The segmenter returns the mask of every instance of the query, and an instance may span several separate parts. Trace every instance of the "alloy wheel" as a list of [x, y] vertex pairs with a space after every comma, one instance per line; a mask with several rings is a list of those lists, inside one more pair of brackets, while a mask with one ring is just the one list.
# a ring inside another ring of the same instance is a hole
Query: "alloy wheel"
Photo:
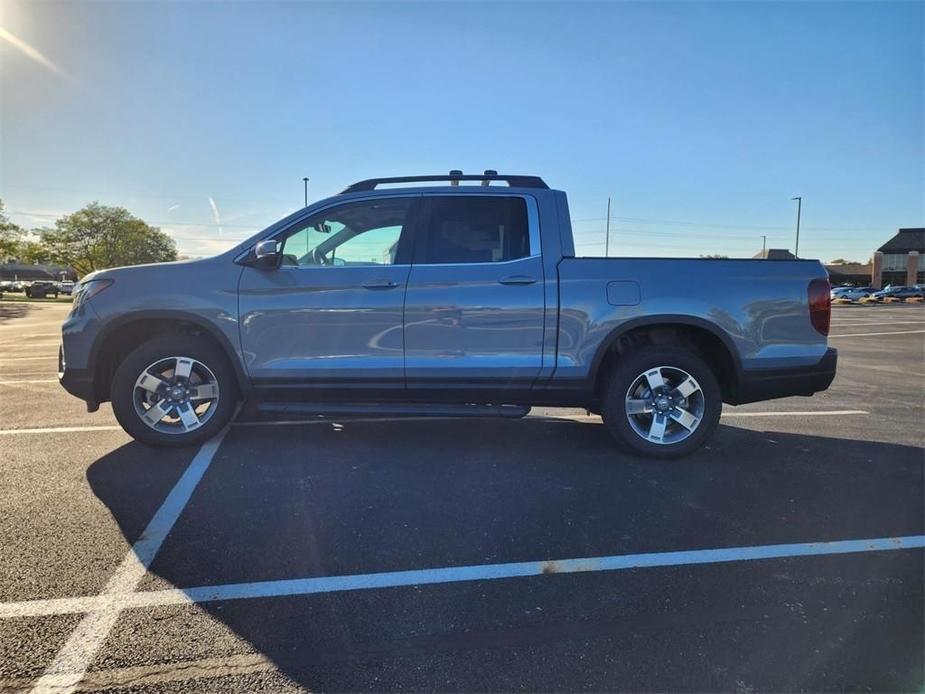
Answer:
[[217, 407], [220, 395], [218, 382], [213, 372], [203, 363], [190, 357], [176, 356], [161, 359], [145, 368], [136, 380], [133, 391], [133, 398], [136, 415], [151, 429], [165, 434], [184, 434], [199, 428], [211, 418]]
[[677, 367], [659, 366], [647, 370], [635, 378], [626, 393], [624, 409], [631, 428], [642, 439], [656, 444], [667, 445], [679, 443], [693, 434], [700, 425], [705, 413], [705, 398], [700, 385], [689, 373]]

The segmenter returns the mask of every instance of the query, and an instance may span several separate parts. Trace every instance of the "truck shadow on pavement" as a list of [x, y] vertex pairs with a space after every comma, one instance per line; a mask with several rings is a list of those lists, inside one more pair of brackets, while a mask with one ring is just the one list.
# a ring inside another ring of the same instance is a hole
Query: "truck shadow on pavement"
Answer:
[[[617, 451], [601, 425], [525, 419], [354, 422], [235, 428], [229, 434], [152, 565], [141, 590], [246, 582], [482, 564], [751, 545], [917, 535], [923, 533], [923, 450], [910, 446], [720, 426], [709, 447], [683, 460], [653, 462]], [[644, 689], [729, 690], [742, 680], [762, 689], [909, 689], [922, 668], [922, 560], [919, 552], [888, 552], [866, 564], [831, 557], [826, 564], [760, 563], [634, 570], [611, 574], [530, 578], [276, 598], [260, 598], [163, 608], [155, 621], [135, 610], [133, 640], [140, 663], [206, 659], [232, 651], [261, 653], [277, 672], [305, 689], [351, 690]], [[132, 442], [96, 461], [87, 472], [91, 488], [112, 513], [129, 543], [136, 541], [183, 467], [158, 468], [159, 452]], [[854, 596], [848, 607], [815, 612], [811, 628], [785, 605], [808, 604], [847, 589]], [[713, 668], [692, 668], [677, 658], [692, 638], [686, 618], [697, 624]], [[871, 565], [884, 585], [860, 589], [869, 579]], [[734, 624], [765, 621], [763, 628], [729, 629]], [[247, 644], [229, 645], [228, 629]]]
[[10, 320], [22, 318], [30, 312], [31, 308], [29, 304], [24, 302], [0, 302], [0, 325]]

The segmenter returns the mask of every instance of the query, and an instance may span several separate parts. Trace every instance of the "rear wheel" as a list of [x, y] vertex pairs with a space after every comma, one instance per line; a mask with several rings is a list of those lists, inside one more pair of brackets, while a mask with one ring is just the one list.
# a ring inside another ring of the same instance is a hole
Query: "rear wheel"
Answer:
[[618, 442], [635, 452], [648, 457], [675, 458], [688, 454], [700, 447], [714, 431], [721, 413], [722, 397], [716, 378], [709, 366], [695, 351], [679, 347], [653, 347], [640, 349], [622, 357], [610, 374], [605, 389], [602, 417], [607, 429]]
[[135, 439], [156, 446], [179, 446], [196, 445], [210, 438], [226, 425], [234, 413], [237, 395], [234, 373], [223, 352], [209, 342], [193, 336], [165, 336], [151, 341], [135, 349], [119, 365], [112, 381], [111, 398], [114, 413], [121, 426]]

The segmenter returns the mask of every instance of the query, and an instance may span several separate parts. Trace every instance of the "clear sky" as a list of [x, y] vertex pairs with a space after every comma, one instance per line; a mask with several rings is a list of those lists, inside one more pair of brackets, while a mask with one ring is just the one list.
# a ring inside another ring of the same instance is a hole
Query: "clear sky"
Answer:
[[310, 176], [310, 199], [319, 199], [367, 176], [494, 170], [543, 176], [551, 186], [568, 191], [580, 253], [602, 254], [606, 197], [613, 197], [611, 255], [753, 255], [767, 234], [768, 247], [793, 248], [796, 195], [804, 196], [800, 256], [864, 260], [900, 226], [925, 226], [925, 2], [450, 3], [47, 3], [0, 1], [0, 195], [14, 220], [28, 227], [42, 226], [92, 200], [125, 207], [174, 236], [182, 252], [195, 256], [219, 250], [302, 205], [302, 176]]

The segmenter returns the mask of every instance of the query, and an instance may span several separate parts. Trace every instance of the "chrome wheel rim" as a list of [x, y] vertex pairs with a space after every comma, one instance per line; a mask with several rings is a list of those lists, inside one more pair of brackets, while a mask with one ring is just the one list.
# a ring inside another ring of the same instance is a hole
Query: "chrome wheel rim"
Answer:
[[145, 368], [136, 380], [133, 392], [133, 398], [136, 414], [148, 427], [161, 433], [176, 435], [184, 434], [202, 427], [213, 415], [217, 407], [220, 395], [218, 382], [213, 372], [203, 363], [190, 357], [176, 356], [161, 359]]
[[701, 424], [705, 409], [704, 394], [698, 382], [689, 373], [677, 367], [659, 366], [647, 370], [635, 378], [625, 395], [625, 413], [631, 428], [641, 438], [652, 443], [663, 445], [677, 444], [692, 435]]

